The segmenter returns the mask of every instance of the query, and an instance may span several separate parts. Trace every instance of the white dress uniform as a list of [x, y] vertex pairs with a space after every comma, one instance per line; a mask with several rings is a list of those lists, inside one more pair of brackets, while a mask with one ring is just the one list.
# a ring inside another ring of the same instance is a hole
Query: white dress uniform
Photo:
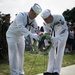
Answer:
[[[28, 13], [26, 12], [25, 12], [23, 13], [18, 14], [16, 18], [10, 26], [6, 34], [8, 45], [9, 57], [9, 61], [10, 65], [11, 75], [15, 75], [24, 74], [23, 67], [24, 60], [24, 56], [25, 42], [24, 40], [26, 40], [23, 38], [29, 35], [29, 30], [30, 26], [28, 24], [27, 27], [25, 27], [27, 23], [27, 17]], [[29, 19], [29, 23], [33, 22], [32, 23], [32, 24], [34, 27], [35, 29], [37, 26], [37, 24], [34, 18], [34, 20]]]
[[44, 31], [47, 33], [51, 33], [52, 37], [51, 42], [52, 40], [53, 46], [53, 48], [49, 51], [49, 55], [48, 64], [47, 72], [53, 73], [54, 72], [60, 73], [62, 62], [63, 57], [64, 53], [64, 51], [67, 39], [68, 35], [68, 28], [66, 24], [66, 22], [63, 16], [59, 15], [52, 15], [53, 17], [53, 22], [48, 24], [44, 23], [43, 28], [44, 26]]
[[[38, 40], [39, 39], [37, 34], [30, 33], [32, 32], [29, 30], [36, 30], [37, 26], [37, 24], [34, 18], [33, 20], [30, 19], [28, 13], [30, 12], [22, 12], [24, 13], [19, 13], [16, 17], [12, 24], [9, 26], [9, 28], [6, 33], [7, 40], [8, 46], [8, 51], [9, 59], [10, 69], [11, 75], [23, 75], [24, 73], [23, 67], [24, 61], [24, 57], [25, 43], [25, 39], [23, 39], [29, 35], [36, 40]], [[42, 11], [41, 7], [37, 4], [36, 3], [31, 7], [36, 14], [37, 15]]]

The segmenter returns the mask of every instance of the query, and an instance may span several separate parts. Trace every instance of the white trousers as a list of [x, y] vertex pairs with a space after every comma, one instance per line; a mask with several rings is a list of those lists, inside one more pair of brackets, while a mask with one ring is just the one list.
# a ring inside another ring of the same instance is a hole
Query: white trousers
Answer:
[[24, 60], [24, 54], [25, 46], [25, 42], [24, 37], [18, 37], [20, 38], [13, 37], [15, 38], [11, 37], [7, 37], [8, 49], [9, 58], [10, 70], [11, 75], [17, 75], [24, 74], [23, 68]]
[[[58, 47], [57, 45], [55, 46], [53, 46], [55, 47], [51, 49], [49, 53], [49, 57], [48, 62], [47, 72], [52, 72], [50, 73], [56, 72], [60, 73], [62, 64], [62, 62], [64, 54], [65, 47], [68, 35], [68, 31], [67, 33], [66, 31], [65, 38], [63, 38], [64, 36], [62, 38], [62, 40], [58, 42]], [[57, 46], [57, 53], [56, 50], [56, 46]]]

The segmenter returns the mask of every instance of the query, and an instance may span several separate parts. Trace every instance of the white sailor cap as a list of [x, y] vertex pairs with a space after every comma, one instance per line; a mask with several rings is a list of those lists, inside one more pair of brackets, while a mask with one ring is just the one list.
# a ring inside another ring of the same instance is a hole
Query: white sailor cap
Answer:
[[42, 12], [42, 8], [39, 6], [41, 5], [39, 5], [36, 3], [31, 7], [33, 10], [37, 15]]
[[51, 11], [48, 9], [47, 9], [43, 11], [41, 15], [42, 18], [45, 19], [51, 15]]

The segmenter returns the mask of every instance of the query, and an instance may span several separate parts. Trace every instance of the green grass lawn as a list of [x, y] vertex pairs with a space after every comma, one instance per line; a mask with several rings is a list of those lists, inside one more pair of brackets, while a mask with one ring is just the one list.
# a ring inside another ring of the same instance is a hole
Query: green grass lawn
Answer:
[[[25, 59], [24, 66], [24, 70], [26, 74], [27, 75], [35, 75], [42, 72], [45, 72], [47, 67], [48, 55], [47, 55], [33, 54], [29, 52], [25, 52]], [[63, 67], [75, 64], [75, 54], [71, 54], [73, 53], [69, 54], [66, 54], [64, 55], [62, 67]], [[1, 61], [0, 59], [0, 75], [10, 75], [9, 66], [9, 65], [8, 61]]]

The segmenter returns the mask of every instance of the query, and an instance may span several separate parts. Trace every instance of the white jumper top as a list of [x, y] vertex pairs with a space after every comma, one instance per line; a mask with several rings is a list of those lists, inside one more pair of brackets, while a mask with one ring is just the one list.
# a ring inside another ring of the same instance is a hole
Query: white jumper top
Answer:
[[[21, 36], [24, 35], [24, 37], [27, 37], [29, 34], [31, 30], [31, 32], [35, 32], [36, 29], [37, 27], [37, 24], [36, 22], [35, 19], [32, 20], [29, 17], [27, 12], [20, 13], [16, 16], [15, 20], [13, 21], [9, 27], [6, 34], [7, 37], [19, 37]], [[31, 23], [32, 22], [32, 24], [31, 25], [27, 25], [27, 15], [29, 20], [29, 23]], [[25, 27], [27, 25], [27, 27]], [[33, 21], [33, 22], [32, 21]]]
[[53, 22], [48, 24], [46, 23], [44, 23], [43, 28], [44, 26], [44, 30], [47, 34], [48, 33], [52, 34], [52, 38], [53, 37], [59, 36], [59, 38], [62, 38], [66, 36], [62, 36], [67, 32], [68, 32], [68, 28], [65, 20], [63, 16], [59, 15], [53, 15]]

